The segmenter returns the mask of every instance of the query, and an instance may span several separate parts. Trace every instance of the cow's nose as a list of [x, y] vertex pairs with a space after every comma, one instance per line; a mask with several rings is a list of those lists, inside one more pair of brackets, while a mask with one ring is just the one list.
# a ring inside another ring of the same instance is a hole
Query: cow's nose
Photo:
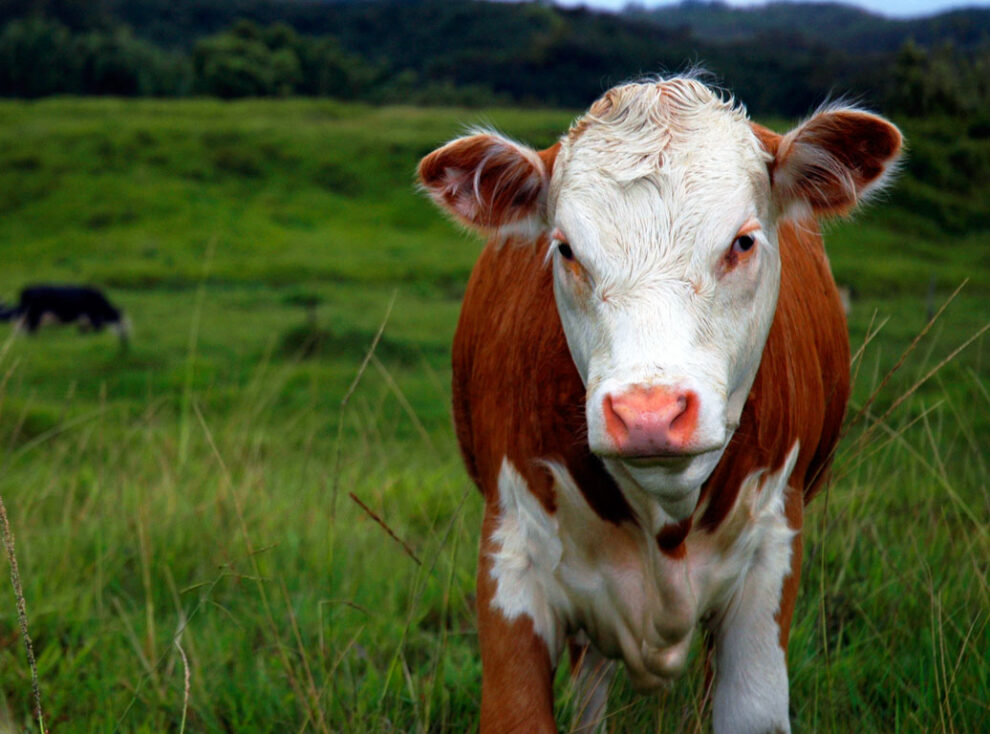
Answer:
[[700, 398], [694, 391], [657, 386], [636, 385], [619, 394], [607, 394], [602, 401], [606, 430], [620, 455], [635, 457], [674, 455], [689, 452], [697, 424]]

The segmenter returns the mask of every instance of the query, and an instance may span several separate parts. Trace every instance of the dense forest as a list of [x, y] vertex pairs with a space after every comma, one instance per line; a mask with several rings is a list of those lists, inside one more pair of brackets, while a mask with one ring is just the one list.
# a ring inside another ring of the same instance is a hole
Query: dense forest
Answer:
[[440, 0], [42, 0], [6, 0], [0, 6], [0, 95], [29, 98], [55, 94], [153, 95], [158, 96], [212, 95], [220, 97], [311, 95], [381, 102], [479, 105], [498, 104], [583, 107], [606, 86], [639, 75], [700, 65], [747, 103], [754, 115], [803, 115], [825, 98], [846, 95], [889, 113], [987, 116], [990, 112], [990, 10], [969, 9], [913, 20], [890, 20], [845, 5], [776, 3], [746, 10], [694, 0], [650, 12], [632, 5], [620, 14], [560, 8], [544, 2], [451, 2]]

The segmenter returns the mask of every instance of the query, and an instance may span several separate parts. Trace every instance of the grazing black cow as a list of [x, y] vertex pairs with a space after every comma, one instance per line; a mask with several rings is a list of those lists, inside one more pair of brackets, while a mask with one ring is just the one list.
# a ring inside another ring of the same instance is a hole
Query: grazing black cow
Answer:
[[114, 326], [123, 345], [127, 345], [128, 325], [122, 311], [111, 304], [104, 294], [95, 288], [86, 286], [56, 285], [34, 285], [21, 290], [18, 306], [10, 308], [0, 308], [0, 320], [8, 321], [15, 320], [30, 333], [35, 333], [42, 324], [51, 321], [62, 323], [78, 323], [82, 329], [100, 331], [108, 325]]

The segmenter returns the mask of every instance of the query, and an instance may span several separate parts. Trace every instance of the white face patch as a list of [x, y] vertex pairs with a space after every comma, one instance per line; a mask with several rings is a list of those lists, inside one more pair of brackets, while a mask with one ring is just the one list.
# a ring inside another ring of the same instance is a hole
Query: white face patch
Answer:
[[[586, 405], [589, 443], [627, 490], [634, 486], [671, 506], [670, 515], [685, 516], [685, 499], [713, 470], [735, 428], [759, 364], [779, 293], [780, 264], [771, 204], [767, 159], [744, 113], [693, 80], [680, 79], [656, 85], [628, 85], [611, 91], [611, 107], [602, 114], [591, 113], [563, 143], [553, 170], [548, 211], [557, 242], [551, 243], [557, 304], [572, 356], [588, 390]], [[662, 418], [667, 403], [655, 409], [657, 389], [673, 396], [667, 400], [692, 405], [692, 414], [674, 437]], [[646, 418], [628, 417], [635, 411], [610, 408], [621, 401], [646, 404]], [[567, 241], [569, 258], [559, 253], [559, 240]], [[616, 428], [615, 414], [628, 418]], [[741, 231], [748, 240], [738, 243]]]

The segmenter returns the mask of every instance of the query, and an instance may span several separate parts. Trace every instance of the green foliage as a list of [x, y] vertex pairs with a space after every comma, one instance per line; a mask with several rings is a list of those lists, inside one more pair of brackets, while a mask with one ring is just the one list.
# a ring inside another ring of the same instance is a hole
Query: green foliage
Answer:
[[985, 185], [990, 179], [990, 140], [981, 134], [979, 125], [964, 118], [934, 115], [926, 118], [909, 118], [899, 121], [908, 143], [904, 166], [907, 173], [889, 195], [889, 203], [908, 216], [907, 223], [917, 217], [930, 224], [935, 224], [941, 232], [958, 234], [990, 228], [990, 186]]
[[328, 37], [305, 39], [300, 36], [295, 36], [296, 42], [285, 49], [294, 49], [300, 61], [300, 79], [295, 89], [298, 94], [317, 96], [327, 96], [342, 99], [355, 99], [362, 96], [366, 88], [373, 84], [378, 74], [377, 70], [354, 55], [344, 53], [336, 39]]
[[485, 106], [514, 103], [583, 108], [607, 86], [645, 74], [674, 72], [699, 62], [758, 115], [798, 116], [806, 114], [829, 96], [846, 95], [889, 114], [990, 116], [990, 11], [964, 10], [908, 21], [895, 21], [837, 4], [772, 3], [758, 8], [733, 8], [717, 3], [692, 2], [651, 11], [630, 8], [622, 13], [599, 13], [541, 3], [451, 2], [444, 0], [378, 0], [370, 2], [311, 2], [307, 0], [104, 0], [89, 16], [81, 14], [78, 0], [0, 8], [0, 22], [7, 21], [0, 43], [0, 58], [8, 62], [0, 72], [0, 95], [31, 97], [57, 93], [140, 95], [210, 94], [221, 98], [302, 95], [385, 103]]
[[76, 38], [74, 59], [77, 66], [76, 90], [91, 94], [99, 94], [121, 96], [162, 96], [185, 94], [189, 88], [189, 72], [185, 61], [180, 58], [170, 57], [158, 49], [136, 38], [124, 28], [117, 28], [108, 33], [91, 32]]
[[198, 41], [192, 53], [198, 91], [223, 98], [255, 96], [285, 96], [298, 93], [347, 99], [355, 97], [363, 84], [373, 73], [352, 57], [344, 53], [332, 38], [317, 39], [300, 36], [287, 25], [277, 24], [264, 29], [249, 21], [241, 20], [229, 31]]
[[[465, 281], [481, 245], [446, 223], [412, 187], [417, 159], [473, 121], [488, 123], [534, 145], [549, 145], [571, 120], [568, 112], [374, 107], [323, 100], [166, 100], [53, 99], [0, 104], [0, 299], [10, 301], [31, 280], [88, 281], [104, 287], [134, 321], [133, 348], [122, 355], [110, 334], [83, 337], [71, 330], [44, 329], [32, 339], [0, 326], [0, 491], [12, 523], [48, 723], [57, 731], [176, 731], [224, 732], [325, 730], [351, 732], [475, 730], [480, 681], [472, 592], [481, 502], [461, 466], [450, 425], [449, 349]], [[924, 183], [909, 165], [894, 193], [854, 221], [831, 226], [826, 238], [837, 279], [856, 291], [849, 323], [855, 349], [872, 337], [852, 367], [857, 378], [850, 415], [861, 410], [926, 322], [926, 296], [934, 276], [936, 306], [967, 276], [970, 283], [851, 428], [837, 459], [832, 487], [808, 509], [803, 583], [789, 652], [794, 730], [833, 733], [857, 732], [982, 731], [987, 714], [979, 693], [990, 686], [986, 524], [990, 382], [985, 335], [895, 407], [910, 388], [990, 319], [990, 231], [975, 218], [987, 195], [986, 180]], [[698, 666], [659, 696], [636, 696], [620, 673], [610, 699], [612, 731], [693, 731], [705, 680]], [[29, 679], [10, 587], [0, 599], [0, 729], [33, 730]], [[990, 144], [974, 123], [935, 117], [903, 124], [913, 150], [932, 170], [953, 141], [979, 159]], [[922, 185], [926, 202], [968, 207], [952, 232], [898, 192]], [[351, 492], [409, 545], [418, 563], [348, 496]], [[560, 723], [570, 721], [565, 663], [557, 679]], [[376, 359], [359, 369], [394, 297]], [[294, 348], [301, 335], [324, 339], [307, 353]]]
[[900, 50], [895, 63], [889, 105], [893, 109], [912, 116], [944, 115], [957, 116], [990, 115], [990, 45], [984, 46], [973, 54], [962, 54], [948, 43], [929, 52], [909, 39]]
[[59, 92], [69, 91], [71, 78], [73, 73], [72, 38], [66, 28], [57, 22], [51, 22], [35, 17], [24, 21], [14, 21], [5, 26], [0, 37], [0, 91], [8, 95], [31, 98]]
[[284, 95], [289, 92], [299, 71], [299, 60], [290, 50], [282, 49], [274, 52], [260, 36], [255, 26], [246, 22], [238, 25], [232, 31], [199, 41], [194, 49], [193, 64], [199, 88], [205, 93], [224, 98], [252, 96], [269, 96], [279, 91]]
[[108, 32], [94, 31], [75, 35], [58, 22], [32, 17], [23, 21], [14, 21], [5, 26], [0, 36], [0, 95], [31, 98], [61, 93], [100, 94], [123, 96], [163, 96], [189, 93], [189, 65], [183, 57], [172, 55], [136, 38], [126, 29], [118, 27]]

